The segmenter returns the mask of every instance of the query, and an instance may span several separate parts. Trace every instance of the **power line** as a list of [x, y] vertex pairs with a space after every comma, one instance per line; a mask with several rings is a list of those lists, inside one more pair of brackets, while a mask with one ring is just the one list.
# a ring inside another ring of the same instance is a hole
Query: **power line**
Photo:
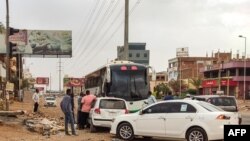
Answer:
[[[100, 2], [100, 0], [97, 0], [93, 7], [90, 11], [90, 13], [88, 17], [87, 22], [82, 29], [87, 29], [89, 27], [90, 23], [90, 22], [94, 16], [93, 16]], [[80, 43], [81, 39], [82, 36], [86, 36], [86, 32], [83, 32], [86, 30], [82, 30], [82, 31], [79, 36], [78, 40], [75, 42], [78, 43], [76, 46], [76, 48], [74, 48], [73, 52], [74, 54], [74, 50], [77, 50], [79, 46], [80, 45], [77, 45]], [[68, 62], [67, 60], [66, 65]]]
[[[105, 42], [101, 47], [100, 50], [95, 52], [95, 54], [94, 54], [90, 57], [88, 59], [84, 65], [82, 66], [85, 66], [91, 63], [91, 61], [93, 61], [92, 57], [93, 59], [97, 54], [101, 52], [102, 49], [103, 51], [103, 49], [112, 38], [124, 22], [123, 20], [119, 25], [118, 27], [117, 25], [117, 27], [111, 35]], [[129, 12], [129, 15], [131, 15], [139, 4], [140, 4], [141, 0], [138, 0], [134, 6], [133, 6]], [[98, 46], [100, 43], [101, 42], [97, 42], [96, 46]], [[104, 33], [103, 35], [105, 35]]]
[[[97, 0], [95, 4], [94, 5], [94, 6], [91, 10], [87, 20], [87, 23], [83, 25], [83, 24], [79, 27], [85, 26], [81, 29], [85, 29], [88, 28], [89, 25], [94, 13], [95, 13], [96, 10], [98, 5], [99, 5], [100, 0]], [[85, 36], [86, 32], [83, 32], [86, 30], [83, 30], [80, 34], [78, 39], [76, 43], [80, 43], [79, 42], [81, 39], [81, 35], [82, 37], [84, 33]], [[77, 45], [76, 47], [78, 47]]]
[[[94, 17], [90, 25], [92, 26], [88, 28], [87, 29], [85, 36], [81, 39], [83, 40], [79, 41], [79, 45], [80, 43], [79, 47], [84, 41], [84, 44], [86, 40], [88, 35], [89, 35], [92, 29], [95, 25], [96, 21], [100, 15], [101, 11], [102, 11], [105, 4], [105, 0], [103, 0], [100, 7], [99, 8], [97, 14], [94, 16], [92, 17]], [[78, 53], [77, 51], [78, 55], [77, 53], [76, 56], [78, 56], [82, 53], [79, 54], [79, 51]]]
[[[82, 56], [87, 50], [88, 48], [89, 50], [89, 47], [94, 40], [95, 35], [97, 32], [98, 31], [102, 31], [103, 26], [104, 26], [110, 17], [110, 16], [109, 12], [112, 6], [112, 1], [109, 6], [105, 12], [102, 19], [100, 20], [100, 24], [96, 27], [91, 37], [90, 38], [89, 42], [87, 44], [85, 50], [84, 49], [81, 53]], [[118, 2], [117, 0], [116, 5], [117, 7]], [[109, 17], [107, 17], [108, 15], [109, 13]], [[101, 22], [102, 21], [104, 22]]]
[[[114, 5], [114, 0], [113, 0], [106, 9], [106, 10], [102, 17], [99, 21], [99, 24], [97, 25], [92, 33], [92, 34], [88, 41], [84, 47], [86, 47], [83, 50], [79, 51], [77, 55], [74, 57], [77, 58], [79, 60], [84, 59], [82, 58], [84, 55], [82, 54], [86, 53], [86, 49], [87, 51], [93, 42], [98, 31], [102, 31], [103, 27], [107, 22], [110, 18], [114, 11], [117, 7], [120, 1], [121, 0], [117, 0], [115, 4]], [[73, 65], [78, 65], [76, 64], [70, 64]], [[81, 58], [80, 56], [81, 55]]]
[[[104, 38], [105, 36], [108, 32], [109, 30], [110, 32], [110, 28], [113, 27], [113, 26], [116, 21], [120, 16], [122, 13], [123, 10], [124, 12], [124, 7], [123, 7], [116, 16], [112, 23], [110, 25], [103, 33], [101, 36], [101, 38], [99, 38], [99, 39], [94, 46], [95, 47], [97, 47], [101, 42]], [[81, 62], [83, 58], [78, 59], [81, 61], [79, 62]], [[93, 52], [93, 49], [92, 50]], [[79, 68], [79, 65], [78, 66]]]

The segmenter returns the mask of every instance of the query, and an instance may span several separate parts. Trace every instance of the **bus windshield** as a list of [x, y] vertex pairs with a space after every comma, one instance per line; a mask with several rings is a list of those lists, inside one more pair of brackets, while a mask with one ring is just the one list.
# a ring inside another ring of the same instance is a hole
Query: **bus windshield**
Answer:
[[134, 70], [129, 70], [131, 69], [125, 70], [121, 70], [120, 67], [116, 67], [118, 66], [111, 68], [111, 80], [110, 91], [108, 94], [108, 96], [112, 96], [122, 98], [129, 101], [135, 101], [139, 100], [146, 99], [148, 95], [148, 88], [147, 77], [146, 72], [147, 74], [147, 69], [144, 67], [138, 67], [138, 69]]

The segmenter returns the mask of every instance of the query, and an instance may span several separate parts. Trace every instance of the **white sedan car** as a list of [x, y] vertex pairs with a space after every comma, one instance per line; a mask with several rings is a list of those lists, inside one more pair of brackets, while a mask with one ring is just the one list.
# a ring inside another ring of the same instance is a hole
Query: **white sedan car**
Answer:
[[89, 115], [89, 121], [88, 121], [90, 125], [90, 132], [94, 132], [98, 129], [95, 127], [106, 127], [110, 128], [111, 126], [112, 121], [116, 116], [126, 114], [128, 113], [128, 106], [126, 105], [126, 101], [123, 99], [111, 97], [100, 97], [96, 99], [95, 103], [91, 109]]
[[45, 104], [43, 105], [48, 106], [56, 106], [57, 102], [56, 101], [56, 97], [50, 96], [46, 97], [45, 98]]
[[126, 140], [133, 140], [134, 136], [153, 137], [160, 137], [185, 139], [188, 141], [199, 141], [218, 140], [223, 139], [224, 135], [223, 136], [224, 124], [238, 124], [238, 113], [227, 112], [211, 104], [205, 102], [192, 100], [170, 100], [168, 101], [161, 101], [146, 107], [136, 113], [118, 116], [114, 120], [112, 124], [110, 133], [115, 134], [120, 138]]

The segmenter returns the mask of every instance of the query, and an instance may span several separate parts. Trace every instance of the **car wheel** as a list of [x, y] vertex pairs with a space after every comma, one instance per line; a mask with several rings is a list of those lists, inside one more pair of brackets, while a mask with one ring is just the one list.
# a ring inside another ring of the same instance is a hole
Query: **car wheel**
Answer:
[[97, 131], [96, 126], [95, 127], [90, 119], [90, 132], [93, 133]]
[[208, 141], [207, 135], [205, 131], [201, 128], [198, 127], [194, 127], [194, 128], [189, 129], [186, 135], [186, 137], [187, 141]]
[[118, 126], [118, 130], [117, 131], [119, 138], [126, 140], [132, 140], [134, 137], [134, 132], [132, 126], [128, 123], [122, 123], [122, 124]]

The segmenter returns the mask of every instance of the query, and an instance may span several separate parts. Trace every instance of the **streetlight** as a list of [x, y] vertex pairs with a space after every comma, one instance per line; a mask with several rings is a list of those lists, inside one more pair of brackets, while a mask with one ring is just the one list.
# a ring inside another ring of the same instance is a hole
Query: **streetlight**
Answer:
[[243, 93], [243, 99], [245, 103], [246, 88], [245, 84], [246, 78], [246, 40], [247, 38], [241, 35], [239, 35], [240, 38], [244, 38], [245, 40], [245, 50], [244, 57], [245, 55], [244, 60], [244, 80]]

